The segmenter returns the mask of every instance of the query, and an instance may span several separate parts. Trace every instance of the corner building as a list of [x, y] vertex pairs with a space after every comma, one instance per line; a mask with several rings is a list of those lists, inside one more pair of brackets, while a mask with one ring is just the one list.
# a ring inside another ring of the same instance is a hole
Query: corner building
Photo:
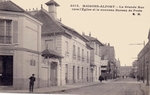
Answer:
[[36, 79], [37, 77], [37, 82], [35, 83], [35, 87], [38, 87], [39, 85], [39, 80], [38, 82], [39, 76], [39, 69], [41, 46], [41, 27], [42, 23], [40, 22], [17, 5], [12, 2], [13, 1], [8, 1], [0, 0], [0, 86], [11, 86], [15, 89], [27, 89], [29, 86], [29, 76], [30, 78], [31, 74], [35, 74]]
[[[92, 81], [92, 77], [90, 65], [90, 52], [93, 48], [86, 43], [90, 41], [84, 37], [75, 30], [65, 25], [59, 20], [57, 18], [57, 13], [56, 8], [60, 5], [53, 0], [50, 0], [50, 1], [45, 4], [48, 6], [48, 11], [47, 11], [42, 7], [41, 6], [41, 10], [35, 11], [29, 11], [30, 14], [34, 15], [35, 19], [36, 18], [43, 23], [42, 28], [42, 51], [46, 51], [44, 50], [51, 51], [49, 54], [50, 56], [53, 52], [53, 56], [52, 56], [48, 58], [44, 56], [43, 55], [42, 60], [49, 60], [47, 61], [42, 61], [41, 80], [42, 83], [41, 84], [42, 87], [53, 86], [60, 86], [62, 85], [76, 83], [81, 82], [85, 82]], [[55, 67], [55, 70], [51, 70], [54, 69]], [[52, 65], [53, 62], [53, 67]], [[57, 63], [56, 61], [57, 59]]]

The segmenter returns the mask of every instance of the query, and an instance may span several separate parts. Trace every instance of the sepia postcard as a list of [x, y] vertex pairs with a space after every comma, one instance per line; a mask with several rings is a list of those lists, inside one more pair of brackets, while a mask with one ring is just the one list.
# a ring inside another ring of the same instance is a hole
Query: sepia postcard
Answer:
[[150, 0], [77, 0], [0, 0], [0, 94], [7, 95], [26, 94], [30, 95], [34, 94], [49, 95], [91, 95], [150, 95], [150, 50]]

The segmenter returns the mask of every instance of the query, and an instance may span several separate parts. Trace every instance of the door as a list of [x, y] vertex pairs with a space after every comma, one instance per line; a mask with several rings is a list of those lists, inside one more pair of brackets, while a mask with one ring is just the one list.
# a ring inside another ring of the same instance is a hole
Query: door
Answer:
[[51, 85], [53, 86], [57, 86], [57, 63], [56, 62], [52, 62], [51, 64], [51, 68], [50, 72], [51, 70], [50, 75]]
[[75, 66], [73, 66], [73, 82], [75, 82]]
[[13, 85], [13, 56], [0, 56], [0, 85], [4, 85], [5, 86], [9, 85], [9, 86]]
[[66, 63], [65, 67], [66, 65], [66, 69], [64, 70], [66, 70], [65, 75], [65, 79], [67, 84], [68, 82], [68, 65]]

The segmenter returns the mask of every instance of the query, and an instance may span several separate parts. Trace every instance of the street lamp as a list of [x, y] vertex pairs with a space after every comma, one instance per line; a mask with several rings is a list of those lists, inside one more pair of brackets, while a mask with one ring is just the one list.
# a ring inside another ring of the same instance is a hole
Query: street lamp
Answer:
[[147, 82], [146, 86], [149, 86], [149, 62], [148, 61], [146, 62], [147, 66]]

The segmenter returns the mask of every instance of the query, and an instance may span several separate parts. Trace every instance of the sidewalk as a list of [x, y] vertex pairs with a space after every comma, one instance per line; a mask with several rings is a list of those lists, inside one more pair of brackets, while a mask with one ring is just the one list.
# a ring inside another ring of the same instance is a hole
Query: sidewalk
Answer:
[[146, 83], [141, 83], [141, 88], [144, 92], [144, 95], [150, 95], [150, 86], [146, 86]]
[[[43, 93], [51, 93], [63, 91], [68, 90], [79, 88], [88, 86], [97, 85], [101, 83], [99, 82], [83, 82], [85, 83], [80, 83], [70, 84], [62, 86], [53, 86], [45, 88], [40, 88], [34, 89], [34, 93], [40, 93], [38, 94]], [[0, 93], [29, 93], [29, 90], [0, 90]], [[104, 83], [111, 82], [116, 80], [118, 79], [112, 79], [114, 80], [109, 80], [101, 82]]]

